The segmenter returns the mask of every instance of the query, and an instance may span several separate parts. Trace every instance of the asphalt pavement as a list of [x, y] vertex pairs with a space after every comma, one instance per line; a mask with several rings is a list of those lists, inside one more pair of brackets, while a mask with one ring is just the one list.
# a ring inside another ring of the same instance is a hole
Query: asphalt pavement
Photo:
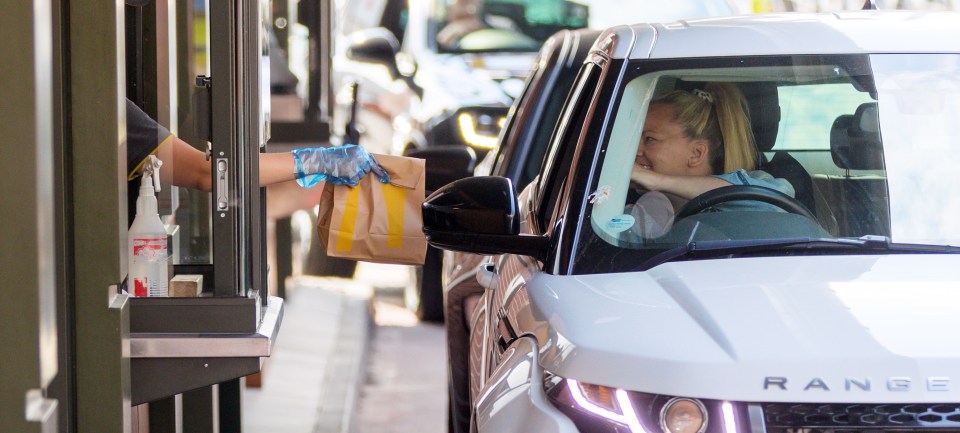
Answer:
[[402, 305], [401, 294], [387, 290], [377, 290], [373, 330], [366, 371], [353, 423], [353, 433], [446, 433], [447, 396], [445, 338], [443, 325], [418, 322], [414, 314]]

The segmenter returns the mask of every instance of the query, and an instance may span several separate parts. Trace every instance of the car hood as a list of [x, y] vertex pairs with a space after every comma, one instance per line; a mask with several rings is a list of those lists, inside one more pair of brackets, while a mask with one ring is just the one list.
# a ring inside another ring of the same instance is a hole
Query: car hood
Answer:
[[484, 106], [509, 106], [522, 88], [524, 80], [531, 69], [536, 53], [467, 53], [465, 54], [444, 54], [432, 56], [429, 61], [421, 61], [417, 79], [424, 88], [424, 101], [428, 104], [432, 98], [434, 103], [451, 107], [479, 105]]
[[591, 383], [660, 394], [747, 401], [832, 402], [922, 402], [955, 401], [960, 397], [960, 294], [960, 257], [951, 255], [794, 257], [705, 260], [663, 264], [646, 272], [577, 276], [536, 275], [528, 281], [532, 321], [525, 323], [541, 340], [541, 365], [550, 372]]

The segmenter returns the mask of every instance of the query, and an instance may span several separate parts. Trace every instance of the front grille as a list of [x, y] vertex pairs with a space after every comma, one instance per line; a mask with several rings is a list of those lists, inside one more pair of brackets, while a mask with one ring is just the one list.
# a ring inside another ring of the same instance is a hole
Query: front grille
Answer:
[[762, 405], [766, 425], [769, 430], [825, 429], [837, 431], [843, 430], [884, 429], [908, 430], [920, 428], [960, 429], [960, 404], [793, 404], [771, 403]]

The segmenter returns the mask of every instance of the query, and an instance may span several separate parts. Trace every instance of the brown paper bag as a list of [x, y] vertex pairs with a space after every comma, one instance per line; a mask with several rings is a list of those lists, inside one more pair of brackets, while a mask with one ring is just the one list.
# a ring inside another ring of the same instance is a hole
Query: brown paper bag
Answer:
[[423, 159], [385, 155], [375, 155], [381, 166], [389, 173], [391, 183], [381, 184], [372, 173], [363, 177], [357, 187], [324, 183], [319, 206], [318, 225], [319, 238], [328, 256], [380, 263], [414, 265], [423, 263], [427, 244], [422, 229], [422, 219], [421, 206], [424, 200], [425, 186], [425, 163]]

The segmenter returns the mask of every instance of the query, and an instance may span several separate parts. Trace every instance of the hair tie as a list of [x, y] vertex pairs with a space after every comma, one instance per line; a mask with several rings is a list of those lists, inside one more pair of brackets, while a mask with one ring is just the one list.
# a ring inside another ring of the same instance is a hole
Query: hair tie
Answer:
[[714, 103], [714, 99], [712, 94], [706, 91], [699, 89], [693, 89], [692, 92], [694, 95], [706, 101], [711, 104]]

